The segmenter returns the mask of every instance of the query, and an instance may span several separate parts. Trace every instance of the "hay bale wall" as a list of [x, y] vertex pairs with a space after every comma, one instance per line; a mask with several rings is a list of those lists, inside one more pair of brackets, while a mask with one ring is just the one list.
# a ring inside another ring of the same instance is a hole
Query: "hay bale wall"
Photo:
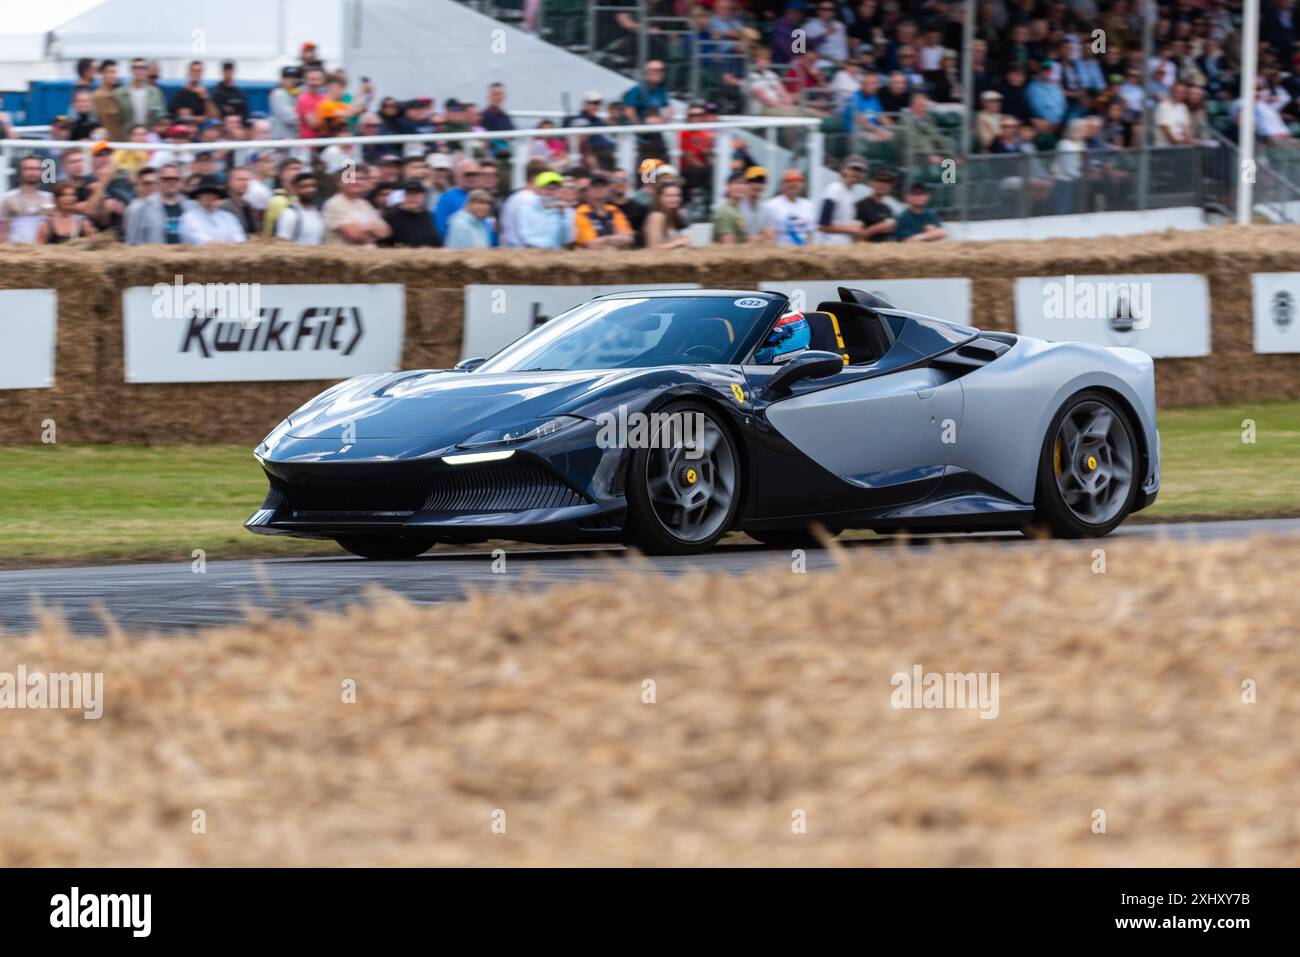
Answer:
[[1300, 397], [1300, 355], [1256, 355], [1252, 350], [1251, 272], [1300, 271], [1300, 227], [1224, 227], [1205, 231], [1067, 241], [956, 243], [900, 246], [818, 247], [811, 250], [707, 248], [666, 252], [594, 253], [519, 251], [507, 257], [496, 251], [306, 249], [265, 240], [225, 249], [95, 247], [47, 249], [0, 247], [0, 289], [53, 288], [59, 295], [59, 325], [55, 385], [53, 389], [0, 391], [0, 443], [39, 442], [44, 419], [56, 421], [59, 441], [105, 443], [255, 442], [287, 412], [323, 388], [324, 382], [127, 384], [123, 380], [121, 293], [126, 288], [170, 281], [179, 273], [185, 282], [340, 283], [403, 283], [408, 293], [403, 367], [445, 367], [459, 358], [465, 284], [638, 284], [650, 282], [695, 282], [714, 287], [753, 288], [763, 281], [856, 278], [969, 277], [972, 281], [972, 323], [988, 329], [1014, 329], [1014, 279], [1033, 275], [1195, 272], [1209, 277], [1212, 313], [1212, 352], [1206, 358], [1157, 360], [1159, 402], [1172, 406]]

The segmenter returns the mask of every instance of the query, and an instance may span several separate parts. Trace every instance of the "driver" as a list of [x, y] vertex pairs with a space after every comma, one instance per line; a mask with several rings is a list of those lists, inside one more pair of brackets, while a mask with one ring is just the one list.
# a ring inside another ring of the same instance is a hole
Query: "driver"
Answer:
[[755, 362], [762, 365], [782, 363], [810, 348], [811, 332], [808, 320], [801, 312], [791, 312], [780, 318], [769, 335], [755, 355]]

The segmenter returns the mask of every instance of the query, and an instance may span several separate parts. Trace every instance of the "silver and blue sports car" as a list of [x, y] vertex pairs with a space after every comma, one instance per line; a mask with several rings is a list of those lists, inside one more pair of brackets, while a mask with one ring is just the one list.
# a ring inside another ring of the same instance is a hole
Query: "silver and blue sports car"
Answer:
[[410, 558], [441, 542], [463, 543], [496, 538], [541, 542], [626, 541], [648, 552], [704, 551], [733, 529], [769, 544], [812, 543], [811, 529], [950, 530], [1043, 528], [1065, 537], [1101, 536], [1156, 498], [1160, 475], [1153, 361], [1139, 351], [989, 332], [897, 309], [873, 294], [840, 288], [838, 300], [793, 313], [785, 295], [770, 292], [678, 290], [632, 291], [595, 298], [546, 323], [486, 360], [469, 358], [453, 368], [367, 375], [336, 384], [277, 425], [254, 452], [271, 484], [265, 501], [245, 525], [255, 533], [334, 539], [347, 551], [369, 558]]

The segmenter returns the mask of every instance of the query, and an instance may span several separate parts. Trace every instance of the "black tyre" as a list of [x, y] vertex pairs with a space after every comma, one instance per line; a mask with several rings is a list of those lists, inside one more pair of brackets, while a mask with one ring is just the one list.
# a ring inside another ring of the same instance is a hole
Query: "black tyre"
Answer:
[[[811, 528], [791, 529], [752, 531], [747, 531], [746, 534], [763, 544], [771, 547], [815, 549], [826, 547], [821, 539], [817, 536]], [[842, 530], [835, 528], [826, 528], [825, 532], [828, 537], [833, 539]]]
[[429, 550], [435, 544], [431, 539], [400, 537], [364, 536], [340, 538], [336, 540], [341, 547], [354, 555], [373, 560], [411, 560]]
[[625, 538], [628, 544], [652, 554], [690, 554], [708, 550], [731, 528], [739, 502], [741, 474], [740, 449], [719, 414], [703, 405], [688, 401], [671, 404], [660, 412], [691, 417], [692, 427], [674, 430], [675, 436], [656, 435], [650, 447], [633, 450], [627, 474], [626, 489], [629, 509]]
[[1035, 504], [1039, 519], [1054, 536], [1066, 538], [1100, 537], [1112, 532], [1130, 512], [1138, 490], [1139, 448], [1128, 413], [1110, 396], [1098, 390], [1084, 390], [1068, 399], [1053, 419], [1045, 437], [1040, 457]]

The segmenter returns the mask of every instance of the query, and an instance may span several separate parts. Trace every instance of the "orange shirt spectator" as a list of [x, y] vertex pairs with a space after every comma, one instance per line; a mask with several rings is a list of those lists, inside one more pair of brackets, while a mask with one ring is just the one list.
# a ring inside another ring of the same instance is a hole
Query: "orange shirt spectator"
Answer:
[[623, 211], [607, 201], [609, 182], [607, 177], [599, 173], [592, 177], [588, 190], [588, 202], [579, 205], [575, 211], [574, 220], [575, 235], [574, 242], [577, 248], [629, 248], [635, 243], [635, 235]]

